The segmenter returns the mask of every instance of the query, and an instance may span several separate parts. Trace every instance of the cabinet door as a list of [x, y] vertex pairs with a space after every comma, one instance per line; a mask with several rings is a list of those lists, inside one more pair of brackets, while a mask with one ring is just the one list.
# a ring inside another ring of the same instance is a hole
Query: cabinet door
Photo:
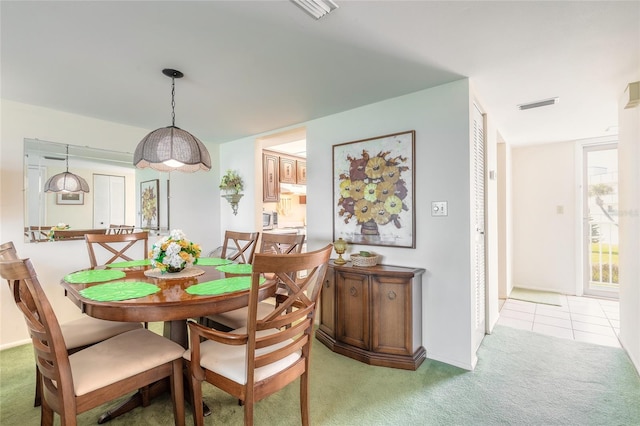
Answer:
[[319, 328], [325, 332], [326, 334], [335, 339], [335, 286], [334, 271], [332, 268], [328, 268], [320, 295], [320, 323]]
[[296, 160], [294, 159], [284, 157], [280, 157], [279, 161], [280, 169], [280, 182], [284, 183], [288, 183], [295, 184], [296, 182]]
[[263, 153], [263, 202], [279, 202], [279, 170], [278, 157], [279, 156], [267, 153]]
[[336, 340], [352, 346], [368, 350], [369, 346], [369, 306], [368, 283], [368, 276], [364, 274], [360, 274], [336, 271], [335, 275], [336, 293], [337, 297], [336, 304]]
[[372, 336], [371, 344], [373, 352], [403, 355], [412, 355], [412, 315], [411, 280], [406, 278], [382, 277], [373, 275], [371, 284], [372, 314], [371, 320]]
[[303, 161], [297, 160], [296, 165], [296, 174], [297, 172], [296, 181], [297, 184], [306, 185], [307, 178], [306, 175], [306, 161]]

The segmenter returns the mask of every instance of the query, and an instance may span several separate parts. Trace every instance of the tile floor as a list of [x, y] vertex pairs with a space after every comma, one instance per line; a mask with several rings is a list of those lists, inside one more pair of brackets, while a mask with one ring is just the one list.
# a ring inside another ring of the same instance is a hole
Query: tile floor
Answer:
[[617, 300], [602, 299], [586, 297], [567, 296], [563, 295], [562, 306], [557, 306], [534, 303], [512, 299], [505, 300], [500, 309], [500, 316], [497, 324], [527, 330], [557, 337], [615, 347], [621, 347], [618, 339], [619, 327], [619, 304]]

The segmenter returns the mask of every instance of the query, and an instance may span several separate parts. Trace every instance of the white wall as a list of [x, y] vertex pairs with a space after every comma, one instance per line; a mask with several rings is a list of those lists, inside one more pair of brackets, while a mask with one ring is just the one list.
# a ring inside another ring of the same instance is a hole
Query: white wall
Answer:
[[[307, 134], [307, 233], [309, 250], [317, 249], [332, 241], [334, 199], [332, 191], [332, 145], [410, 130], [416, 130], [416, 248], [367, 247], [383, 255], [383, 263], [425, 268], [427, 272], [423, 277], [423, 343], [429, 358], [470, 369], [475, 365], [475, 355], [471, 349], [470, 262], [469, 148], [470, 92], [468, 79], [448, 84], [304, 123]], [[247, 182], [256, 181], [256, 173], [260, 173], [259, 160], [251, 164], [247, 161], [248, 153], [262, 134], [221, 145], [221, 167], [238, 169]], [[222, 229], [247, 227], [247, 218], [240, 215], [243, 209], [259, 212], [258, 197], [254, 194], [254, 206], [248, 206], [252, 196], [244, 196], [237, 218], [222, 212]], [[444, 200], [449, 202], [449, 215], [445, 217], [431, 217], [431, 202]], [[362, 247], [354, 246], [348, 251], [357, 253]]]
[[[576, 237], [575, 216], [576, 218], [575, 142], [558, 143], [520, 147], [513, 147], [511, 151], [512, 169], [513, 255], [512, 286], [571, 294], [575, 294], [576, 282]], [[564, 213], [558, 212], [559, 207]]]
[[620, 241], [619, 245], [620, 315], [620, 340], [638, 371], [640, 371], [640, 224], [640, 107], [629, 109], [623, 109], [626, 102], [623, 96], [619, 109], [619, 141], [618, 148], [619, 170], [619, 209]]
[[[14, 241], [20, 256], [31, 258], [45, 290], [61, 322], [76, 318], [81, 312], [65, 297], [59, 281], [66, 273], [87, 267], [89, 263], [85, 241], [70, 241], [50, 243], [25, 244], [23, 234], [24, 219], [23, 198], [23, 138], [35, 138], [49, 141], [131, 152], [149, 130], [94, 119], [10, 101], [2, 100], [0, 105], [2, 126], [0, 144], [0, 241]], [[202, 173], [186, 174], [174, 172], [172, 178], [172, 227], [182, 228], [193, 241], [201, 244], [205, 252], [216, 247], [220, 243], [218, 210], [219, 206], [218, 176], [214, 173]], [[20, 343], [28, 338], [23, 318], [13, 303], [7, 285], [0, 285], [0, 349]], [[208, 147], [214, 164], [218, 164], [217, 148]]]

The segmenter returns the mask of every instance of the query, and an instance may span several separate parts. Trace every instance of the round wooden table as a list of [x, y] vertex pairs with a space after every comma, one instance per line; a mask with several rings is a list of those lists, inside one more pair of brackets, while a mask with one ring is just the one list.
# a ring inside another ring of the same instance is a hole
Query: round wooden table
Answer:
[[[161, 278], [147, 276], [144, 272], [152, 268], [148, 266], [117, 269], [125, 272], [126, 276], [108, 281], [76, 284], [67, 282], [63, 277], [60, 284], [64, 287], [66, 296], [78, 306], [83, 313], [96, 318], [115, 321], [144, 322], [164, 321], [163, 335], [187, 348], [188, 344], [187, 319], [204, 317], [208, 315], [234, 310], [248, 305], [249, 289], [216, 295], [193, 295], [184, 291], [189, 287], [197, 284], [220, 279], [240, 276], [219, 271], [216, 266], [195, 265], [194, 267], [205, 272], [201, 275], [190, 277], [178, 277], [173, 274], [164, 274]], [[161, 290], [148, 296], [119, 301], [98, 301], [84, 297], [79, 292], [86, 288], [115, 281], [144, 282], [154, 284]], [[121, 405], [103, 414], [97, 422], [101, 424], [143, 404], [144, 399], [139, 392], [130, 399]], [[276, 281], [267, 281], [261, 286], [259, 296], [261, 301], [275, 294]], [[149, 398], [166, 391], [166, 383], [160, 382], [149, 390]], [[109, 269], [104, 266], [82, 270]], [[205, 407], [205, 415], [211, 414], [209, 409]]]
[[[121, 269], [127, 277], [107, 281], [79, 284], [68, 283], [63, 277], [60, 284], [64, 287], [66, 296], [70, 299], [86, 314], [96, 318], [115, 321], [136, 322], [152, 322], [161, 321], [165, 322], [165, 336], [187, 348], [188, 344], [186, 320], [190, 318], [196, 318], [237, 309], [248, 306], [249, 290], [239, 291], [217, 295], [192, 295], [184, 291], [189, 287], [200, 283], [237, 276], [239, 275], [221, 272], [214, 266], [206, 266], [196, 265], [192, 267], [205, 271], [202, 275], [176, 279], [174, 274], [164, 274], [161, 278], [149, 277], [143, 273], [151, 267], [137, 267]], [[127, 300], [107, 302], [94, 300], [83, 297], [79, 292], [86, 288], [115, 281], [147, 282], [159, 287], [160, 291], [151, 295]], [[276, 286], [274, 282], [267, 281], [260, 289], [260, 301], [275, 294]], [[102, 266], [88, 269], [106, 269]]]

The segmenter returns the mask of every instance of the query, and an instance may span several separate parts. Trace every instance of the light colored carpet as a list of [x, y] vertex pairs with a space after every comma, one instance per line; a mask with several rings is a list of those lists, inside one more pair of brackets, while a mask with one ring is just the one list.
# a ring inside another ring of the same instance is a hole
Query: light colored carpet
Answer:
[[[522, 330], [496, 326], [493, 334], [486, 336], [478, 352], [479, 361], [475, 370], [471, 372], [427, 359], [416, 372], [370, 366], [331, 352], [318, 341], [313, 341], [310, 400], [312, 425], [319, 426], [451, 425], [456, 426], [533, 425], [538, 426], [599, 425], [637, 425], [640, 418], [640, 379], [624, 350], [557, 338]], [[33, 351], [29, 344], [0, 352], [0, 425], [39, 425], [39, 410], [32, 407], [33, 387]], [[298, 381], [256, 404], [255, 425], [300, 426]], [[205, 419], [205, 425], [243, 425], [243, 412], [236, 399], [208, 385], [203, 388], [204, 398], [214, 413]], [[170, 398], [165, 396], [112, 421], [108, 425], [173, 425]], [[98, 414], [111, 404], [107, 405], [78, 416], [78, 425], [95, 425]], [[186, 425], [192, 424], [191, 410], [187, 408]]]
[[549, 305], [562, 306], [562, 295], [559, 293], [514, 287], [508, 298], [513, 299]]

